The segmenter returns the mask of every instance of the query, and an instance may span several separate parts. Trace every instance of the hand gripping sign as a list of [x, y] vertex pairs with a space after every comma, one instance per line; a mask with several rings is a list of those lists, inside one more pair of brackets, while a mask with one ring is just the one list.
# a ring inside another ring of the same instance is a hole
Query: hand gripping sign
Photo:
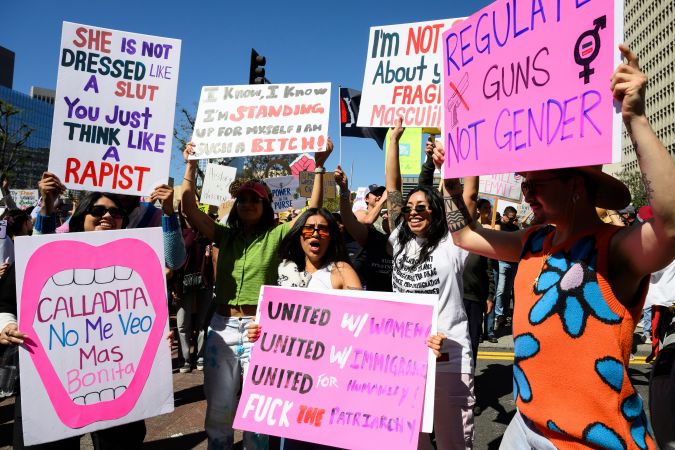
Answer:
[[20, 352], [22, 403], [24, 439], [27, 445], [48, 442], [173, 411], [173, 398], [170, 355], [164, 338], [168, 330], [168, 322], [161, 228], [143, 229], [21, 237], [16, 239], [17, 292], [20, 330], [28, 335]]

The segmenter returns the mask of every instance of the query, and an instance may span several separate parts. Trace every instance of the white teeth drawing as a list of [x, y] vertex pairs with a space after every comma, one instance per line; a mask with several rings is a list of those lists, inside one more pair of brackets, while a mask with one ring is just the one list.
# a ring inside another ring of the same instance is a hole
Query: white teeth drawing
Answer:
[[79, 285], [87, 285], [92, 284], [94, 280], [95, 270], [93, 269], [75, 269], [74, 282]]
[[84, 406], [113, 401], [123, 395], [136, 372], [143, 349], [156, 315], [140, 274], [128, 267], [118, 266], [109, 266], [96, 269], [68, 269], [52, 275], [42, 290], [34, 326], [41, 342], [46, 344], [47, 354], [63, 385], [74, 404]]

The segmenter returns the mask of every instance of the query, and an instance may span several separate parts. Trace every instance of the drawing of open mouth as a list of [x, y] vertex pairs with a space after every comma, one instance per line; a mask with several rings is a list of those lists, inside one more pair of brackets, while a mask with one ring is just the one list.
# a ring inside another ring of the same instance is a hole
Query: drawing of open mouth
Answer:
[[150, 245], [136, 239], [122, 239], [96, 247], [85, 243], [65, 240], [48, 243], [37, 250], [30, 258], [26, 267], [21, 295], [19, 328], [25, 331], [31, 339], [26, 341], [26, 347], [55, 410], [63, 423], [72, 428], [80, 428], [97, 421], [120, 418], [129, 413], [139, 398], [151, 369], [167, 320], [166, 296], [163, 279], [163, 265]]

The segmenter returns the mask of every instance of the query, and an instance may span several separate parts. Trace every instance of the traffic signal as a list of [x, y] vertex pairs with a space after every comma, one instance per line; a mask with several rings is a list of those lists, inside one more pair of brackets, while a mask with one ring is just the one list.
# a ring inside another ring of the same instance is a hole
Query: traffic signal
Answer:
[[249, 84], [265, 84], [265, 71], [266, 57], [259, 55], [255, 49], [251, 49], [251, 56], [249, 78]]

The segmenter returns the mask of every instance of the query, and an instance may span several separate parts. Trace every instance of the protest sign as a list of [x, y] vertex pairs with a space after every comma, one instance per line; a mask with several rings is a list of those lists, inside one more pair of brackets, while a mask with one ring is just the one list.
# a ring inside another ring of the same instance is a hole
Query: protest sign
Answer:
[[[263, 286], [257, 315], [263, 333], [254, 347], [234, 424], [235, 428], [345, 448], [370, 448], [374, 446], [389, 449], [416, 449], [423, 415], [431, 417], [435, 377], [435, 358], [424, 341], [436, 328], [436, 297], [432, 295], [383, 293], [335, 290], [324, 292]], [[423, 403], [431, 409], [423, 412]]]
[[222, 203], [231, 198], [229, 191], [230, 186], [236, 176], [237, 168], [225, 166], [213, 163], [207, 164], [205, 177], [200, 200], [201, 203], [219, 207]]
[[302, 154], [289, 164], [290, 169], [292, 175], [299, 176], [299, 172], [305, 171], [312, 172], [316, 167], [316, 163], [313, 155], [309, 154]]
[[356, 191], [356, 195], [352, 207], [352, 211], [355, 212], [363, 210], [363, 211], [367, 210], [368, 206], [365, 200], [366, 195], [369, 193], [368, 187], [358, 187]]
[[[406, 128], [399, 142], [399, 155], [400, 171], [402, 175], [419, 175], [422, 162], [422, 128]], [[389, 149], [389, 144], [391, 131], [388, 131], [386, 136], [385, 159]]]
[[[312, 193], [315, 175], [313, 172], [301, 171], [299, 174], [299, 193], [301, 197], [310, 198]], [[326, 172], [323, 176], [323, 194], [324, 198], [333, 199], [336, 197], [336, 187], [334, 174]]]
[[39, 191], [36, 189], [10, 189], [10, 194], [15, 203], [18, 208], [23, 209], [38, 205], [39, 201]]
[[18, 327], [29, 336], [20, 350], [21, 384], [24, 442], [28, 445], [39, 444], [114, 426], [173, 411], [173, 394], [170, 351], [165, 339], [168, 332], [168, 319], [162, 233], [161, 228], [135, 229], [19, 237], [15, 240], [18, 308]]
[[522, 180], [522, 176], [512, 173], [504, 174], [486, 175], [479, 178], [479, 195], [481, 194], [492, 195], [509, 200], [520, 201], [521, 197], [521, 188], [520, 184]]
[[149, 194], [156, 185], [167, 182], [168, 178], [173, 135], [173, 127], [181, 42], [178, 40], [64, 22], [63, 26], [52, 131], [49, 170], [57, 175], [68, 188], [136, 195]]
[[299, 186], [299, 178], [292, 175], [287, 176], [276, 177], [264, 179], [264, 181], [271, 190], [273, 198], [272, 205], [274, 212], [280, 212], [290, 208], [296, 209], [299, 208], [304, 208], [306, 205], [306, 199], [300, 196], [298, 192]]
[[[0, 239], [5, 239], [7, 236], [7, 221], [5, 220], [0, 220]], [[4, 261], [1, 261], [0, 264], [4, 263]]]
[[610, 78], [621, 57], [616, 44], [623, 39], [623, 1], [534, 2], [521, 4], [516, 9], [516, 0], [498, 0], [443, 33], [443, 74], [445, 117], [444, 138], [447, 175], [454, 177], [599, 164], [620, 161], [621, 119], [610, 89]]
[[193, 159], [299, 153], [324, 151], [327, 142], [331, 87], [330, 83], [307, 83], [297, 84], [222, 86], [206, 86], [202, 88], [192, 141], [196, 144]]
[[357, 125], [361, 127], [393, 127], [395, 119], [403, 116], [403, 127], [427, 127], [440, 128], [442, 123], [441, 91], [442, 69], [441, 33], [452, 25], [456, 19], [443, 20], [396, 25], [371, 27], [370, 32], [364, 79]]

